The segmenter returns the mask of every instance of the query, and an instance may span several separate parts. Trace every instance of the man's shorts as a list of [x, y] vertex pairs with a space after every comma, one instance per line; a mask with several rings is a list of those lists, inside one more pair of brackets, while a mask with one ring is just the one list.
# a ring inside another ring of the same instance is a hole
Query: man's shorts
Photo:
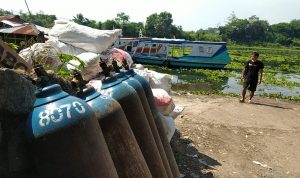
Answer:
[[256, 91], [258, 81], [254, 80], [245, 80], [243, 84], [243, 87], [246, 88], [251, 91]]

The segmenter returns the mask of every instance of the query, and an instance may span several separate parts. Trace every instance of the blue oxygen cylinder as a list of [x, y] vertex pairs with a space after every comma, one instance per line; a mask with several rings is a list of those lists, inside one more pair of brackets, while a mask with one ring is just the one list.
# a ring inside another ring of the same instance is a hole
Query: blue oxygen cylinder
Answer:
[[148, 101], [153, 117], [159, 133], [162, 143], [170, 165], [173, 175], [174, 178], [180, 178], [180, 173], [171, 147], [168, 141], [165, 130], [164, 129], [162, 121], [163, 117], [159, 112], [157, 108], [153, 94], [149, 84], [148, 81], [139, 75], [137, 74], [131, 69], [126, 72], [127, 75], [137, 80], [142, 86], [145, 92], [146, 97], [148, 100]]
[[[149, 168], [152, 175], [152, 177], [160, 177], [158, 178], [168, 177], [165, 170], [154, 139], [148, 122], [140, 100], [137, 94], [133, 88], [126, 84], [120, 81], [115, 77], [111, 77], [103, 80], [101, 93], [105, 96], [109, 96], [118, 101], [122, 107], [125, 113], [127, 119], [133, 132], [141, 150]], [[116, 74], [119, 75], [125, 75], [123, 74]]]
[[[171, 169], [165, 152], [155, 123], [150, 107], [143, 88], [141, 84], [135, 79], [132, 77], [130, 77], [130, 74], [135, 72], [131, 69], [127, 71], [125, 71], [120, 72], [126, 75], [118, 75], [117, 74], [118, 79], [134, 88], [140, 99], [150, 127], [158, 149], [165, 169], [168, 176], [169, 177], [173, 177]], [[127, 74], [129, 75], [127, 77], [126, 73]]]
[[[141, 177], [146, 178], [151, 177], [150, 171], [144, 158], [136, 140], [128, 122], [126, 118], [125, 114], [120, 105], [117, 101], [109, 97], [104, 97], [92, 87], [86, 87], [84, 84], [82, 91], [78, 92], [77, 96], [86, 101], [92, 108], [94, 110], [107, 144], [119, 176], [126, 178], [137, 177]], [[84, 80], [80, 74], [75, 75], [75, 76], [79, 82]]]
[[108, 177], [117, 178], [118, 176], [100, 128], [94, 113], [87, 103], [80, 99], [69, 95], [61, 89], [60, 85], [54, 84], [37, 89], [36, 94], [36, 99], [33, 110], [28, 117], [26, 125], [26, 132], [28, 137], [32, 144], [33, 158], [35, 162], [36, 169], [40, 178], [97, 178]]

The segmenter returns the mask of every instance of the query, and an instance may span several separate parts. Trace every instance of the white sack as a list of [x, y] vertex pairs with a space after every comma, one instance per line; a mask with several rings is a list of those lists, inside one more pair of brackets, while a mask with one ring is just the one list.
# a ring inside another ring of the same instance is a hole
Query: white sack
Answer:
[[91, 52], [99, 54], [104, 51], [112, 45], [118, 38], [121, 34], [121, 29], [111, 30], [100, 30], [77, 24], [73, 22], [58, 20], [59, 21], [55, 21], [55, 24], [51, 30], [50, 29], [49, 36], [51, 38], [56, 38], [60, 41], [75, 46], [75, 47], [83, 49], [89, 52]]
[[33, 65], [33, 61], [34, 59], [37, 63], [49, 66], [49, 69], [56, 69], [62, 64], [57, 54], [58, 51], [49, 44], [43, 43], [36, 43], [31, 46], [27, 48], [20, 51], [19, 54], [23, 59], [31, 65]]
[[45, 43], [50, 45], [56, 49], [57, 51], [67, 54], [75, 56], [85, 52], [88, 52], [80, 48], [77, 48], [69, 44], [64, 43], [59, 41], [59, 40], [53, 38], [48, 40]]
[[151, 73], [147, 72], [147, 70], [142, 69], [144, 70], [135, 69], [134, 70], [137, 74], [141, 76], [145, 79], [148, 81], [146, 82], [149, 82], [151, 75]]
[[[76, 56], [77, 57], [81, 60], [86, 64], [86, 67], [81, 70], [84, 76], [85, 80], [89, 80], [95, 77], [96, 77], [100, 70], [99, 62], [100, 60], [100, 55], [94, 53], [88, 52], [84, 53], [82, 53]], [[80, 64], [78, 61], [72, 60], [67, 65], [68, 70], [77, 69]]]
[[133, 68], [137, 69], [138, 70], [144, 70], [144, 66], [141, 64], [133, 64]]
[[159, 73], [154, 71], [148, 70], [150, 71], [147, 71], [151, 73], [151, 77], [150, 78], [149, 83], [152, 89], [153, 88], [159, 88], [163, 89], [169, 93], [171, 88], [171, 82], [172, 76], [168, 74]]
[[169, 142], [171, 141], [171, 139], [173, 136], [175, 132], [176, 126], [175, 127], [175, 122], [173, 118], [169, 116], [164, 116], [163, 118], [162, 116], [162, 120], [163, 126], [165, 131]]

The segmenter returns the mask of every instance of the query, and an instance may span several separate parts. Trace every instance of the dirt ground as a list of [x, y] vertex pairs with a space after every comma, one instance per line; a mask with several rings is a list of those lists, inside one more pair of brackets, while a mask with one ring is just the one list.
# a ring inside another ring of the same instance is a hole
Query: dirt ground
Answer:
[[254, 103], [239, 103], [237, 98], [229, 97], [199, 95], [179, 95], [173, 94], [172, 96], [176, 105], [185, 107], [183, 111], [176, 119], [176, 131], [171, 142], [182, 176], [186, 178], [190, 177], [194, 178], [199, 177], [241, 177], [245, 178], [266, 177], [295, 178], [300, 177], [300, 103], [257, 97], [253, 99]]

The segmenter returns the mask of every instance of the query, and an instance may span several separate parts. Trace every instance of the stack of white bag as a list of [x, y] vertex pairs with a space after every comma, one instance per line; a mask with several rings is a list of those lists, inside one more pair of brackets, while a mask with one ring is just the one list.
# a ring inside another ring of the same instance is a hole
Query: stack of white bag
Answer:
[[135, 72], [142, 76], [144, 78], [149, 82], [151, 88], [159, 111], [163, 114], [165, 119], [163, 121], [167, 136], [169, 140], [170, 141], [175, 131], [175, 124], [174, 119], [182, 112], [183, 108], [184, 107], [176, 106], [172, 98], [168, 93], [169, 91], [170, 93], [172, 76], [167, 74], [164, 74], [153, 71], [143, 68], [143, 66], [139, 64], [138, 63], [135, 67]]
[[[39, 53], [35, 51], [44, 51], [50, 49], [52, 58], [47, 61], [50, 65], [50, 69], [56, 69], [59, 64], [60, 66], [60, 61], [56, 53], [59, 52], [75, 56], [82, 60], [86, 64], [86, 68], [82, 70], [84, 76], [86, 80], [88, 80], [96, 76], [101, 70], [99, 66], [100, 57], [100, 53], [107, 50], [118, 38], [121, 34], [121, 29], [111, 30], [101, 30], [95, 29], [81, 25], [72, 22], [61, 20], [56, 20], [53, 28], [49, 32], [49, 40], [44, 43], [38, 45], [36, 44], [30, 47], [23, 50], [19, 53], [25, 60], [32, 64], [32, 60], [40, 58], [41, 54], [47, 56], [46, 54]], [[67, 66], [68, 70], [76, 68], [81, 64], [77, 61], [73, 60]], [[36, 62], [42, 62], [41, 60]]]

